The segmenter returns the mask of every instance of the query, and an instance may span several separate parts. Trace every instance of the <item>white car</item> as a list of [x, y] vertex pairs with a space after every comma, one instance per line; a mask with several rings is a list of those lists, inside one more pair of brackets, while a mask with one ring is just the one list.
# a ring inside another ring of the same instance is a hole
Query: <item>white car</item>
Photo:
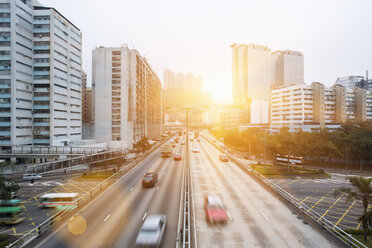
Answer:
[[136, 240], [136, 247], [160, 247], [165, 233], [167, 221], [165, 215], [151, 215], [146, 218], [146, 219], [140, 230]]
[[194, 153], [200, 153], [200, 152], [199, 148], [193, 148], [192, 151]]
[[32, 180], [41, 179], [42, 177], [42, 175], [38, 174], [24, 174], [22, 179], [26, 181], [27, 180]]

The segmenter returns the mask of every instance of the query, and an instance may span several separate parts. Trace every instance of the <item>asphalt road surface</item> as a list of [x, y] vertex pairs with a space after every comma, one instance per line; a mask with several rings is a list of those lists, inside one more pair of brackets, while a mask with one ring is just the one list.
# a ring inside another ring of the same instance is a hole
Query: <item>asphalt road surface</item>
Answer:
[[[195, 215], [198, 247], [297, 247], [335, 247], [319, 233], [297, 216], [290, 211], [282, 202], [277, 199], [262, 187], [254, 180], [231, 162], [221, 162], [218, 158], [219, 152], [212, 146], [203, 139], [201, 143], [195, 143], [192, 145], [200, 147], [201, 152], [192, 154], [191, 158], [193, 185]], [[223, 225], [208, 225], [206, 221], [203, 205], [203, 198], [208, 195], [216, 195], [220, 196], [222, 200], [230, 218], [230, 223]]]
[[[158, 149], [121, 179], [97, 199], [79, 212], [78, 217], [64, 225], [40, 242], [38, 247], [134, 247], [136, 238], [145, 218], [149, 215], [154, 214], [165, 214], [167, 217], [167, 229], [164, 241], [164, 247], [176, 247], [176, 242], [182, 179], [183, 161], [174, 161], [173, 158], [161, 158], [160, 153]], [[141, 180], [144, 174], [150, 171], [157, 172], [159, 176], [159, 183], [153, 188], [142, 189]], [[182, 152], [185, 148], [177, 143], [176, 152]]]

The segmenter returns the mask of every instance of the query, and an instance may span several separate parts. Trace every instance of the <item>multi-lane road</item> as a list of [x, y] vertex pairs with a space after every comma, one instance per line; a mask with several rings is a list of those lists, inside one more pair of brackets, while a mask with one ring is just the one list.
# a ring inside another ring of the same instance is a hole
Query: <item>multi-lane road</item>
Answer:
[[[195, 212], [195, 219], [196, 241], [198, 247], [334, 247], [322, 235], [305, 223], [288, 209], [285, 205], [273, 196], [231, 162], [223, 163], [218, 160], [219, 152], [211, 145], [202, 139], [200, 143], [195, 141], [190, 142], [190, 152], [194, 146], [200, 148], [200, 153], [190, 153], [191, 174], [193, 185], [193, 200]], [[183, 165], [185, 160], [175, 161], [171, 158], [160, 158], [160, 153], [158, 149], [118, 181], [102, 195], [80, 211], [77, 217], [53, 232], [48, 236], [41, 239], [37, 247], [134, 247], [137, 234], [147, 216], [153, 214], [165, 214], [167, 218], [167, 228], [163, 247], [176, 247], [177, 240]], [[228, 212], [230, 220], [227, 225], [207, 225], [203, 206], [204, 196], [209, 195], [220, 195]], [[141, 184], [142, 175], [149, 171], [156, 171], [159, 176], [159, 182], [154, 188], [142, 189]], [[178, 143], [175, 150], [185, 155], [185, 147]], [[83, 233], [78, 235], [74, 232]]]
[[[164, 247], [176, 247], [176, 242], [182, 179], [183, 161], [175, 161], [169, 158], [161, 158], [159, 150], [157, 150], [123, 177], [101, 196], [79, 212], [78, 217], [71, 221], [54, 232], [39, 243], [38, 247], [134, 247], [137, 234], [147, 216], [153, 214], [163, 214], [167, 215], [167, 229], [164, 242]], [[159, 177], [159, 183], [153, 188], [142, 189], [141, 180], [144, 174], [150, 171], [158, 173]], [[77, 230], [76, 226], [80, 226], [83, 230], [86, 222], [86, 229], [82, 235], [74, 235], [71, 231]], [[182, 152], [185, 147], [178, 144], [176, 151]]]

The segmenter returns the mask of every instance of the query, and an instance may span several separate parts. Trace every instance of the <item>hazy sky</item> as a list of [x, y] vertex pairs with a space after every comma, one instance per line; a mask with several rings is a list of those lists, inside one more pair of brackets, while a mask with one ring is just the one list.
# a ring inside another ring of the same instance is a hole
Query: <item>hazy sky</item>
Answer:
[[119, 46], [123, 44], [136, 48], [141, 54], [146, 56], [162, 80], [163, 68], [169, 68], [176, 72], [189, 72], [203, 76], [205, 90], [223, 96], [231, 97], [231, 52], [229, 46], [233, 43], [255, 43], [269, 46], [272, 50], [285, 49], [298, 50], [304, 54], [305, 66], [305, 83], [317, 81], [332, 85], [338, 76], [357, 75], [364, 75], [369, 68], [372, 79], [372, 0], [314, 0], [310, 1], [300, 0], [259, 0], [255, 1], [245, 0], [182, 0], [108, 0], [104, 1], [92, 0], [39, 0], [44, 5], [54, 7], [79, 28], [83, 34], [83, 68], [88, 74], [88, 85], [91, 85], [91, 52], [97, 46]]

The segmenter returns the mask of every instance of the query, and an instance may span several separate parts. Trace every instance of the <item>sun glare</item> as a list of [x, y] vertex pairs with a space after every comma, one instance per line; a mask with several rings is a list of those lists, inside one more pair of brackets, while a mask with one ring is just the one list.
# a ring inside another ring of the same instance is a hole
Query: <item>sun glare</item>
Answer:
[[213, 98], [216, 102], [221, 103], [225, 100], [231, 97], [230, 92], [228, 92], [225, 88], [221, 86], [219, 87], [216, 86], [210, 89], [210, 93], [212, 94]]

